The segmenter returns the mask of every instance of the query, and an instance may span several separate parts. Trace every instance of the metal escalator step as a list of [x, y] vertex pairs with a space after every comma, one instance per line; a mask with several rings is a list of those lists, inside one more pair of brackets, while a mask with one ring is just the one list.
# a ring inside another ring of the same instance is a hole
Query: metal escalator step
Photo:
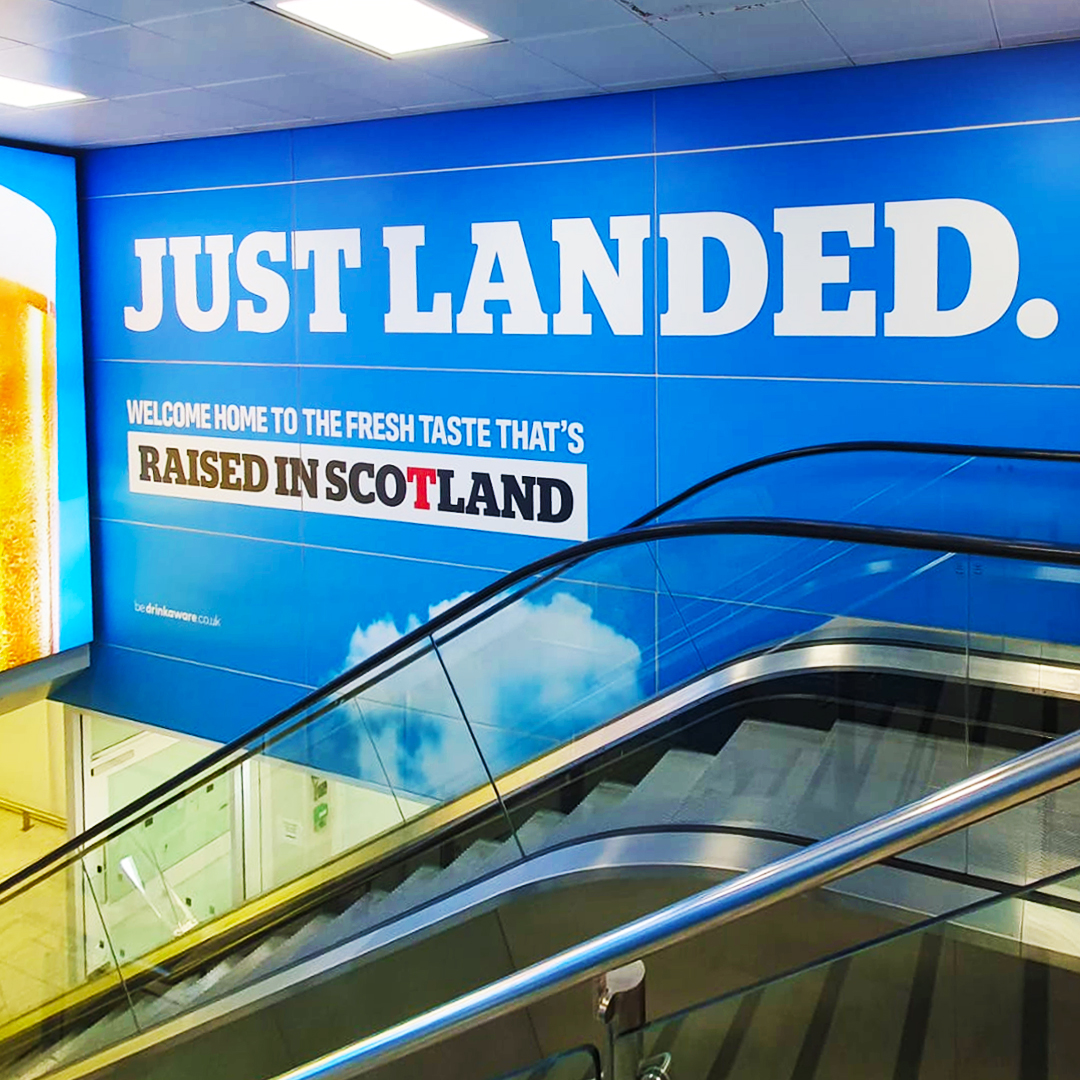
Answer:
[[143, 997], [136, 1000], [135, 1006], [140, 1025], [144, 1028], [150, 1027], [186, 1009], [199, 1002], [228, 977], [241, 961], [239, 957], [227, 956], [207, 971], [184, 980], [159, 997], [155, 998]]
[[631, 785], [609, 781], [601, 781], [589, 793], [562, 821], [543, 837], [541, 848], [549, 848], [565, 842], [619, 826], [618, 809], [633, 790]]
[[469, 845], [444, 871], [444, 876], [452, 875], [459, 876], [474, 876], [481, 872], [487, 872], [502, 861], [501, 856], [508, 851], [505, 842], [480, 838]]
[[[1029, 881], [1053, 874], [1075, 865], [1075, 853], [1080, 837], [1080, 804], [1076, 800], [1079, 790], [1069, 798], [1075, 811], [1057, 815], [1056, 793], [998, 816], [988, 821], [922, 846], [909, 854], [911, 858], [934, 865], [1013, 882]], [[1013, 751], [997, 747], [969, 745], [966, 774], [971, 775], [991, 768], [1015, 756]]]
[[366, 923], [368, 910], [379, 904], [388, 894], [386, 890], [373, 887], [317, 933], [302, 943], [301, 948], [304, 952], [311, 950], [315, 945], [332, 935], [340, 932], [347, 933], [354, 929], [358, 930]]
[[[565, 816], [557, 811], [545, 809], [536, 812], [517, 829], [517, 837], [523, 850], [527, 853], [539, 850], [544, 846], [547, 836], [562, 823]], [[506, 843], [513, 844], [513, 838]]]
[[520, 858], [520, 853], [513, 842], [500, 842], [483, 839], [476, 841], [436, 876], [410, 884], [411, 899], [414, 906], [428, 903]]
[[840, 722], [830, 732], [831, 741], [835, 743], [845, 740], [854, 760], [866, 760], [866, 769], [879, 781], [895, 781], [897, 798], [910, 791], [915, 798], [928, 789], [945, 786], [961, 779], [972, 771], [970, 747], [962, 740], [892, 728]]
[[307, 940], [325, 926], [333, 922], [334, 916], [326, 912], [317, 912], [291, 927], [285, 927], [283, 931], [272, 935], [241, 959], [221, 982], [212, 988], [215, 996], [226, 993], [263, 975], [267, 966], [279, 967]]
[[669, 823], [688, 794], [715, 759], [711, 755], [680, 749], [668, 750], [619, 806], [616, 818], [620, 827]]
[[253, 976], [261, 978], [273, 971], [298, 963], [360, 933], [369, 922], [368, 912], [379, 905], [388, 894], [380, 889], [372, 889], [337, 917], [330, 917], [311, 932], [290, 943], [268, 960]]
[[372, 924], [379, 923], [410, 910], [422, 901], [416, 898], [423, 895], [426, 884], [441, 876], [441, 868], [430, 865], [423, 865], [418, 868], [369, 911]]
[[751, 720], [743, 723], [690, 789], [670, 819], [678, 823], [720, 824], [747, 819], [758, 827], [789, 830], [795, 804], [801, 799], [819, 763], [826, 736], [820, 731]]
[[18, 1074], [18, 1080], [29, 1080], [46, 1075], [53, 1070], [89, 1055], [99, 1050], [137, 1034], [137, 1030], [126, 1002], [82, 1031], [68, 1037], [53, 1047], [44, 1055]]
[[[1027, 883], [1074, 867], [1080, 842], [1080, 785], [1074, 784], [987, 820], [945, 840], [963, 840], [963, 851], [954, 853], [952, 866], [968, 872], [1014, 883]], [[984, 771], [1015, 756], [1014, 752], [998, 747], [971, 745], [969, 773]], [[921, 859], [928, 855], [939, 863], [938, 850], [942, 840], [918, 849], [912, 856]]]
[[1063, 814], [1080, 818], [1080, 783], [1074, 783], [1049, 794], [1042, 800], [1048, 808]]
[[340, 916], [328, 911], [318, 911], [308, 918], [287, 937], [280, 948], [275, 951], [274, 955], [278, 955], [286, 949], [297, 950], [302, 948], [325, 928], [334, 924]]
[[[819, 769], [797, 809], [795, 830], [817, 837], [830, 835], [930, 794], [975, 773], [988, 769], [1014, 756], [1009, 750], [914, 732], [841, 722], [830, 733]], [[1021, 884], [1055, 873], [1074, 864], [1074, 843], [1080, 833], [1080, 786], [1066, 797], [1069, 810], [1057, 816], [1057, 804], [1046, 798], [920, 847], [908, 855], [911, 859], [946, 868]]]
[[[1063, 810], [1052, 804], [1046, 805], [1042, 799], [985, 822], [985, 834], [992, 838], [995, 821], [1005, 823], [1020, 810], [1019, 816], [1027, 822], [1028, 839], [1025, 846], [1025, 880], [1031, 881], [1057, 874], [1076, 866], [1076, 854], [1080, 849], [1080, 811], [1069, 809]], [[981, 838], [982, 826], [971, 829], [974, 838]], [[1075, 879], [1062, 885], [1075, 888]], [[973, 839], [973, 847], [979, 843], [979, 839]]]
[[[1010, 810], [965, 830], [963, 834], [966, 844], [963, 854], [964, 864], [959, 868], [968, 872], [1018, 884], [1035, 880], [1056, 871], [1043, 872], [1043, 866], [1058, 863], [1057, 869], [1065, 869], [1076, 865], [1076, 848], [1070, 853], [1061, 850], [1060, 844], [1066, 837], [1049, 832], [1062, 824], [1049, 819], [1037, 801]], [[1048, 840], [1058, 848], [1058, 858], [1046, 850]], [[921, 848], [911, 856], [920, 857]]]
[[270, 961], [252, 973], [252, 978], [261, 977], [333, 947], [362, 933], [369, 927], [401, 912], [422, 904], [487, 870], [486, 861], [494, 862], [506, 845], [494, 841], [478, 840], [467, 849], [448, 867], [442, 871], [432, 866], [422, 866], [391, 893], [376, 889], [366, 894], [339, 916], [319, 917], [274, 954]]
[[607, 814], [620, 805], [633, 790], [633, 785], [612, 781], [601, 781], [589, 793], [565, 818], [561, 825], [554, 830], [552, 835], [557, 835], [565, 828], [579, 823], [600, 814]]
[[[262, 941], [239, 960], [228, 974], [227, 982], [231, 983], [235, 981], [242, 980], [252, 971], [259, 967], [269, 956], [274, 955], [289, 944], [298, 935], [285, 932], [279, 932], [272, 934]], [[308, 920], [303, 929], [309, 927], [312, 920]], [[296, 933], [303, 933], [302, 929]]]
[[908, 731], [842, 722], [838, 722], [830, 732], [821, 756], [821, 762], [797, 807], [797, 819], [802, 822], [801, 831], [816, 837], [831, 835], [931, 793], [971, 773], [966, 747], [962, 742]]
[[[390, 894], [380, 890], [374, 890], [364, 896], [345, 912], [321, 925], [316, 932], [281, 950], [274, 958], [274, 969], [297, 962], [359, 935], [369, 927], [395, 914], [429, 902], [518, 856], [516, 846], [511, 852], [505, 843], [481, 839], [471, 844], [455, 861], [442, 871], [430, 866], [422, 867]], [[394, 908], [387, 907], [391, 897], [397, 897]], [[399, 890], [407, 890], [399, 896]]]

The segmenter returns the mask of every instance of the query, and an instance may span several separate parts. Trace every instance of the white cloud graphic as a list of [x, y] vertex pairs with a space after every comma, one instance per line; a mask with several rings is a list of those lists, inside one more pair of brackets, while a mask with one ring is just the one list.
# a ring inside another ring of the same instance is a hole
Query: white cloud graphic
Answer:
[[[392, 616], [388, 614], [366, 626], [357, 626], [351, 638], [345, 667], [349, 668], [354, 666], [392, 644], [400, 637], [418, 628], [422, 623], [416, 615], [409, 616], [403, 629], [398, 628]], [[433, 619], [472, 594], [466, 591], [451, 599], [441, 601], [429, 607], [426, 621]]]
[[[366, 730], [357, 747], [362, 775], [371, 780], [387, 776], [394, 787], [414, 795], [446, 798], [482, 783], [486, 776], [469, 731], [461, 721], [460, 701], [489, 767], [496, 776], [548, 749], [613, 718], [641, 701], [641, 650], [633, 640], [596, 618], [592, 607], [566, 590], [541, 599], [522, 598], [458, 635], [439, 642], [441, 656], [454, 687], [452, 691], [438, 658], [431, 651], [364, 693], [358, 701]], [[355, 629], [349, 645], [348, 665], [362, 661], [421, 623], [412, 615], [401, 629], [390, 615]], [[432, 618], [469, 595], [465, 594], [430, 606], [427, 617]]]

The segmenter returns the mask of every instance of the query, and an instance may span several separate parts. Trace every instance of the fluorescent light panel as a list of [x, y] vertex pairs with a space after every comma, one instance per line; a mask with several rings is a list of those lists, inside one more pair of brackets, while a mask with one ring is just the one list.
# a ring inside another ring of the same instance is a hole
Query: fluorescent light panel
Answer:
[[276, 6], [284, 13], [390, 56], [489, 40], [491, 35], [419, 0], [279, 0]]
[[26, 81], [0, 76], [0, 104], [26, 108], [57, 104], [84, 99], [87, 95], [80, 92], [66, 90]]

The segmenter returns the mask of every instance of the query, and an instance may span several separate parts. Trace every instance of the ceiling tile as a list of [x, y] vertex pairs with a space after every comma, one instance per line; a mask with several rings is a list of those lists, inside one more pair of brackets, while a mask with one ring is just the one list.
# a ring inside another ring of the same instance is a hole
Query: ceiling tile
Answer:
[[400, 62], [496, 98], [574, 90], [586, 92], [596, 89], [593, 84], [512, 43], [504, 42], [467, 49], [441, 51], [404, 59]]
[[4, 0], [0, 7], [0, 36], [28, 44], [39, 44], [113, 27], [117, 25], [114, 20], [48, 0]]
[[121, 27], [72, 41], [54, 43], [53, 48], [56, 52], [63, 52], [72, 58], [90, 61], [96, 64], [167, 79], [177, 85], [190, 85], [190, 81], [204, 81], [200, 77], [207, 68], [202, 52], [194, 55], [175, 41], [142, 29], [128, 26]]
[[807, 0], [808, 5], [852, 58], [862, 61], [882, 60], [925, 55], [931, 52], [951, 52], [996, 47], [998, 43], [988, 0], [906, 0], [902, 3], [869, 3], [865, 0]]
[[331, 87], [318, 82], [309, 76], [280, 76], [271, 78], [228, 83], [206, 88], [225, 96], [314, 119], [329, 117], [368, 115], [387, 111], [384, 104], [350, 91]]
[[319, 70], [349, 64], [360, 50], [307, 29], [251, 5], [239, 5], [232, 8], [151, 23], [148, 27], [124, 27], [53, 45], [54, 49], [72, 51], [95, 61], [166, 78], [191, 86]]
[[1039, 0], [1038, 4], [1030, 0], [991, 0], [996, 18], [999, 34], [1004, 45], [1014, 45], [1080, 36], [1080, 4], [1075, 0]]
[[556, 102], [568, 99], [585, 99], [589, 97], [604, 96], [605, 92], [598, 87], [592, 86], [588, 90], [574, 89], [541, 93], [532, 92], [519, 95], [510, 95], [500, 96], [497, 100], [498, 106], [506, 106], [536, 104], [546, 102]]
[[314, 118], [312, 123], [304, 125], [305, 129], [316, 130], [323, 127], [357, 122], [395, 118], [403, 118], [406, 114], [401, 110], [381, 108], [361, 111], [346, 111], [339, 114], [329, 114]]
[[43, 110], [25, 110], [5, 109], [0, 112], [0, 137], [30, 139], [62, 146], [80, 146], [93, 142], [131, 140], [151, 141], [176, 132], [186, 126], [178, 120], [154, 110], [131, 106], [123, 102], [91, 101]]
[[797, 67], [834, 66], [848, 62], [844, 53], [802, 3], [779, 3], [737, 9], [706, 15], [692, 15], [658, 22], [656, 28], [719, 73], [726, 75], [770, 72]]
[[247, 0], [63, 0], [68, 6], [101, 15], [120, 22], [133, 24], [162, 18], [227, 7]]
[[650, 81], [693, 77], [709, 73], [709, 69], [687, 54], [684, 50], [643, 23], [633, 26], [540, 38], [529, 42], [527, 49], [591, 82], [604, 87], [639, 85]]
[[515, 40], [560, 33], [633, 25], [641, 21], [617, 0], [543, 0], [527, 3], [512, 3], [507, 0], [436, 0], [438, 6], [498, 36]]
[[385, 107], [407, 109], [442, 106], [458, 107], [469, 104], [489, 104], [491, 99], [481, 93], [417, 69], [358, 52], [356, 61], [347, 68], [319, 73], [314, 77], [322, 84], [379, 102]]
[[236, 127], [302, 118], [304, 114], [294, 111], [274, 108], [241, 100], [208, 90], [196, 89], [183, 89], [160, 93], [150, 94], [127, 100], [127, 104], [150, 109], [200, 125], [217, 128], [224, 127]]
[[[177, 88], [178, 82], [96, 63], [57, 49], [56, 44], [48, 49], [32, 46], [21, 46], [0, 51], [0, 75], [37, 82], [66, 89], [76, 90], [93, 97], [118, 97]], [[91, 40], [102, 35], [91, 35], [77, 41]]]
[[173, 142], [240, 134], [244, 132], [240, 129], [229, 128], [223, 129], [200, 129], [190, 131], [180, 131], [164, 133], [154, 137], [132, 137], [121, 131], [100, 139], [80, 141], [76, 144], [79, 149], [106, 149], [141, 146], [151, 143], [163, 144]]

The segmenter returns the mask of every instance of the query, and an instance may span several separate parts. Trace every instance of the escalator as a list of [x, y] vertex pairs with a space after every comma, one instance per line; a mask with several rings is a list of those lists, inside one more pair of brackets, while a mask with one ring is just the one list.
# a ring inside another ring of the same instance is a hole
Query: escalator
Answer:
[[[0, 1064], [8, 1077], [269, 1077], [521, 970], [545, 957], [777, 860], [1065, 737], [1080, 726], [1080, 528], [1067, 498], [1080, 454], [959, 447], [854, 443], [795, 452], [719, 475], [622, 532], [550, 556], [455, 605], [241, 740], [217, 752], [0, 886], [0, 935], [19, 942], [21, 979], [0, 978]], [[840, 1002], [841, 984], [902, 937], [921, 971], [923, 942], [962, 911], [976, 951], [988, 940], [1080, 957], [1080, 894], [1069, 878], [1080, 869], [1080, 791], [1068, 786], [751, 914], [735, 927], [706, 930], [650, 959], [650, 1015], [669, 1018], [637, 1034], [640, 1060], [707, 1060], [704, 1035], [683, 1051], [700, 1002], [720, 998], [700, 1029], [741, 1031], [691, 1075], [729, 1075], [715, 1063], [750, 1055], [786, 985]], [[591, 1070], [603, 1035], [583, 981], [455, 1039], [396, 1062], [387, 1074], [495, 1076], [523, 1066], [539, 1076]], [[285, 785], [310, 785], [319, 843], [297, 846], [275, 801]], [[326, 778], [353, 790], [352, 812], [328, 834]], [[810, 1050], [792, 1076], [824, 1075]]]

